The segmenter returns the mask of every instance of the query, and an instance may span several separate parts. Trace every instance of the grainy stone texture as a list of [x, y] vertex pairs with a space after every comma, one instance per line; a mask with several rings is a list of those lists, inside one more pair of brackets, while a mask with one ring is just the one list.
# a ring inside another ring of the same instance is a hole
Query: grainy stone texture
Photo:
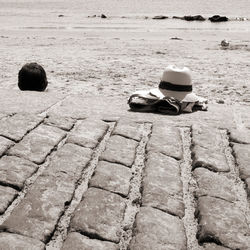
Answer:
[[234, 249], [249, 249], [250, 243], [250, 231], [243, 212], [238, 208], [234, 204], [224, 200], [212, 197], [200, 197], [198, 200], [198, 217], [199, 229], [197, 234], [199, 242], [220, 242], [223, 246], [228, 247]]
[[119, 246], [111, 242], [103, 241], [89, 238], [76, 232], [72, 232], [71, 234], [70, 232], [66, 240], [63, 245], [62, 250], [68, 250], [72, 249], [77, 250], [119, 250]]
[[223, 140], [220, 133], [219, 129], [212, 127], [196, 125], [192, 125], [192, 142], [193, 146], [192, 150], [193, 160], [193, 168], [200, 167], [204, 167], [217, 172], [227, 172], [230, 170], [224, 153], [225, 148], [223, 146]]
[[67, 142], [74, 143], [82, 146], [91, 148], [95, 148], [100, 140], [102, 139], [109, 127], [108, 124], [100, 120], [88, 119], [86, 119], [77, 124], [73, 131], [70, 134], [67, 140]]
[[13, 144], [14, 146], [14, 142], [8, 139], [1, 136], [0, 137], [0, 158]]
[[235, 201], [236, 199], [236, 192], [234, 189], [234, 183], [232, 180], [225, 176], [221, 174], [215, 173], [211, 171], [204, 168], [198, 168], [194, 170], [194, 176], [197, 182], [198, 186], [195, 193], [196, 197], [205, 196], [210, 196], [224, 199], [230, 201]]
[[123, 198], [118, 195], [104, 190], [93, 188], [89, 188], [84, 195], [83, 199], [76, 210], [73, 218], [71, 222], [71, 226], [72, 230], [82, 232], [87, 235], [95, 235], [95, 238], [99, 238], [105, 240], [111, 241], [117, 243], [119, 242], [119, 238], [121, 223], [123, 216], [125, 208], [125, 203]]
[[14, 156], [5, 156], [0, 159], [0, 182], [5, 184], [6, 185], [10, 185], [20, 190], [23, 188], [24, 183], [28, 177], [29, 178], [37, 169], [39, 167], [35, 164], [27, 160]]
[[243, 128], [241, 129], [234, 129], [230, 130], [230, 137], [231, 141], [239, 143], [248, 144], [250, 144], [250, 129]]
[[230, 248], [228, 248], [218, 245], [214, 243], [205, 243], [203, 248], [206, 250], [230, 250]]
[[152, 133], [149, 141], [147, 145], [147, 151], [159, 152], [171, 157], [173, 157], [177, 159], [182, 159], [182, 143], [180, 135], [180, 132], [178, 128], [169, 126], [168, 124], [162, 123], [155, 123], [153, 126]]
[[240, 178], [244, 180], [250, 177], [250, 145], [240, 144], [233, 144], [233, 149], [237, 164], [238, 164], [239, 168], [239, 172]]
[[75, 120], [69, 117], [64, 117], [56, 115], [50, 115], [50, 116], [46, 118], [44, 122], [45, 124], [57, 127], [67, 131], [71, 130], [75, 122]]
[[8, 153], [11, 155], [19, 156], [34, 162], [38, 164], [40, 164], [44, 162], [46, 157], [51, 151], [63, 138], [66, 135], [65, 132], [57, 128], [45, 125], [40, 125], [40, 126], [32, 131], [27, 135], [24, 138], [21, 142], [17, 143], [14, 147], [10, 149]]
[[14, 210], [1, 227], [9, 232], [19, 233], [45, 242], [49, 239], [52, 232], [54, 231], [57, 221], [64, 211], [65, 207], [71, 200], [75, 189], [75, 185], [81, 174], [82, 170], [86, 165], [90, 158], [90, 149], [71, 144], [65, 144], [57, 153], [48, 167], [37, 179], [29, 191], [24, 198]]
[[135, 153], [138, 142], [135, 141], [131, 139], [128, 139], [124, 137], [117, 135], [113, 135], [115, 136], [111, 136], [106, 146], [106, 148], [101, 157], [102, 160], [104, 160], [115, 163], [119, 163], [124, 165], [128, 167], [131, 167], [134, 161], [135, 157]]
[[45, 245], [41, 242], [35, 239], [34, 239], [20, 235], [11, 233], [7, 233], [4, 232], [0, 233], [0, 250], [43, 250], [45, 249]]
[[19, 113], [12, 116], [8, 117], [5, 118], [0, 121], [0, 126], [1, 130], [0, 131], [0, 135], [2, 135], [15, 141], [17, 141], [21, 140], [26, 133], [34, 128], [45, 119], [41, 116], [39, 116], [34, 114], [24, 113]]
[[158, 249], [179, 250], [187, 250], [186, 239], [184, 227], [182, 221], [178, 217], [170, 215], [159, 210], [149, 207], [145, 208], [142, 207], [136, 217], [134, 233], [129, 249], [133, 250], [137, 250], [141, 249], [146, 250]]
[[248, 197], [250, 197], [250, 178], [247, 178], [245, 181], [247, 193]]
[[131, 173], [130, 169], [126, 168], [126, 167], [119, 164], [112, 163], [104, 161], [100, 161], [95, 171], [94, 175], [90, 181], [90, 186], [97, 187], [126, 196], [128, 195], [130, 185]]
[[183, 189], [180, 173], [180, 167], [178, 161], [172, 158], [167, 156], [160, 153], [149, 153], [147, 158], [142, 187], [143, 188], [142, 197], [142, 206], [149, 206], [154, 207], [180, 217], [184, 217]]
[[122, 119], [120, 120], [119, 120], [113, 132], [113, 135], [120, 135], [129, 138], [139, 141], [141, 141], [140, 140], [142, 136], [142, 130], [140, 130], [140, 124], [137, 123], [127, 119]]
[[9, 187], [1, 186], [0, 187], [0, 214], [3, 214], [12, 201], [14, 200], [17, 195], [17, 191], [14, 189]]

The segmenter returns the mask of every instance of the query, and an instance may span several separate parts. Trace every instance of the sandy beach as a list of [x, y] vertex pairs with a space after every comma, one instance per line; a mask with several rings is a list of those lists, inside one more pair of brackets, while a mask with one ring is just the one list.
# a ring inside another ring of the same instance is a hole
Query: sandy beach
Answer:
[[[87, 96], [97, 95], [106, 96], [128, 96], [135, 90], [152, 88], [157, 87], [164, 68], [170, 64], [174, 64], [180, 67], [187, 66], [192, 70], [194, 88], [196, 93], [207, 98], [210, 103], [220, 103], [231, 104], [240, 102], [249, 105], [250, 101], [250, 95], [249, 80], [250, 76], [249, 65], [250, 46], [249, 31], [249, 21], [231, 21], [222, 23], [200, 22], [189, 22], [170, 18], [163, 20], [153, 20], [153, 13], [146, 16], [141, 13], [123, 16], [119, 13], [115, 15], [109, 15], [104, 19], [100, 18], [100, 12], [96, 12], [97, 16], [93, 17], [94, 10], [80, 14], [80, 10], [74, 12], [75, 16], [68, 10], [63, 8], [50, 10], [42, 7], [39, 13], [39, 6], [31, 6], [31, 12], [27, 13], [27, 9], [22, 9], [18, 4], [15, 11], [14, 6], [6, 6], [6, 11], [1, 10], [1, 29], [0, 44], [1, 60], [0, 65], [1, 69], [0, 88], [11, 89], [17, 89], [17, 74], [22, 65], [28, 62], [36, 61], [45, 67], [49, 83], [48, 91], [70, 94], [81, 94]], [[228, 40], [230, 44], [228, 48], [224, 49], [219, 44], [224, 39]]]

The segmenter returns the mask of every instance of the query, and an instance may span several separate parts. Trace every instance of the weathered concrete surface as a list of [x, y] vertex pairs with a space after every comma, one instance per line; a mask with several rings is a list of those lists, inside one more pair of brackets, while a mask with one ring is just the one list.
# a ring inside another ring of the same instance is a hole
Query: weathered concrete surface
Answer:
[[62, 250], [67, 250], [71, 249], [78, 250], [93, 250], [91, 249], [100, 250], [119, 250], [119, 246], [113, 243], [101, 240], [91, 239], [81, 234], [76, 232], [72, 232], [71, 234], [70, 232], [66, 240], [63, 245]]
[[230, 137], [231, 141], [244, 144], [250, 144], [250, 129], [244, 128], [240, 128], [242, 129], [234, 129], [230, 130]]
[[102, 139], [109, 127], [106, 123], [100, 120], [88, 119], [86, 119], [77, 124], [73, 131], [70, 134], [67, 140], [67, 142], [74, 143], [82, 146], [91, 148], [95, 148], [100, 140]]
[[152, 153], [150, 152], [147, 158], [143, 181], [142, 186], [142, 206], [150, 206], [167, 212], [171, 214], [179, 216], [180, 218], [184, 216], [183, 189], [180, 172], [180, 167], [178, 162], [173, 158], [171, 158], [160, 153]]
[[168, 249], [174, 250], [178, 249], [182, 250], [186, 249], [186, 240], [184, 228], [182, 221], [178, 217], [170, 215], [159, 210], [153, 208], [147, 207], [140, 210], [136, 217], [135, 224], [134, 236], [130, 245], [130, 250], [141, 249], [147, 250], [156, 249]]
[[37, 128], [29, 133], [21, 142], [17, 144], [8, 151], [8, 154], [11, 155], [22, 157], [35, 163], [40, 164], [44, 162], [46, 157], [57, 144], [64, 138], [66, 134], [61, 130], [57, 128], [45, 125], [42, 125]]
[[101, 157], [102, 160], [110, 161], [110, 162], [122, 164], [128, 167], [131, 167], [134, 161], [136, 148], [138, 144], [137, 142], [131, 139], [128, 139], [124, 137], [117, 135], [112, 135], [107, 144], [106, 149], [103, 153]]
[[197, 210], [198, 216], [199, 230], [197, 235], [200, 242], [220, 242], [223, 246], [234, 249], [249, 249], [250, 243], [250, 231], [244, 213], [232, 203], [225, 201], [221, 199], [210, 197], [200, 197], [198, 200], [198, 205]]
[[1, 186], [0, 187], [0, 214], [4, 213], [4, 212], [17, 195], [17, 191], [14, 189], [9, 187]]
[[75, 122], [75, 120], [69, 117], [64, 117], [56, 115], [51, 115], [46, 118], [44, 123], [48, 125], [54, 126], [60, 128], [64, 130], [69, 131], [71, 130]]
[[16, 249], [25, 250], [43, 250], [45, 249], [45, 245], [41, 242], [37, 240], [17, 234], [9, 233], [2, 232], [1, 234], [0, 232], [0, 250], [12, 250]]
[[90, 186], [92, 187], [96, 187], [110, 191], [125, 196], [127, 196], [129, 191], [130, 183], [131, 175], [132, 177], [130, 170], [124, 166], [117, 164], [104, 161], [100, 161], [95, 171], [94, 175], [90, 181]]
[[168, 156], [173, 157], [179, 160], [182, 159], [182, 144], [180, 134], [180, 132], [178, 128], [169, 126], [168, 124], [160, 123], [156, 123], [154, 127], [153, 128], [151, 136], [147, 146], [147, 150], [150, 151], [162, 153]]
[[38, 116], [34, 114], [24, 113], [20, 113], [12, 116], [7, 117], [1, 120], [0, 121], [0, 126], [1, 130], [0, 131], [0, 135], [4, 136], [11, 139], [15, 141], [18, 141], [22, 139], [25, 134], [37, 126], [44, 118], [43, 116]]
[[18, 113], [33, 113], [37, 114], [42, 112], [45, 111], [56, 103], [64, 98], [62, 94], [46, 92], [26, 91], [12, 90], [0, 89], [1, 101], [0, 109], [0, 113], [5, 113], [9, 114]]
[[5, 156], [0, 159], [0, 182], [4, 184], [5, 185], [10, 185], [20, 190], [23, 188], [24, 183], [28, 177], [29, 178], [37, 169], [39, 167], [35, 164], [27, 160], [14, 156]]
[[111, 241], [117, 243], [119, 242], [119, 237], [122, 219], [125, 208], [125, 203], [124, 199], [117, 195], [104, 190], [93, 188], [89, 188], [87, 192], [85, 193], [82, 201], [79, 205], [72, 220], [71, 225], [72, 230], [80, 232], [92, 236], [96, 235], [100, 239]]

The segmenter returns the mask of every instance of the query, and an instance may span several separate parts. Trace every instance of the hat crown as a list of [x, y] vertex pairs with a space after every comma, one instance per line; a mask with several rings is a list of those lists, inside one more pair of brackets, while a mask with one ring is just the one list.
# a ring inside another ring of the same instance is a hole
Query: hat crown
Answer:
[[161, 81], [170, 83], [176, 85], [181, 85], [188, 86], [192, 85], [191, 73], [190, 69], [186, 67], [181, 68], [175, 67], [177, 66], [169, 65], [164, 71], [162, 76]]

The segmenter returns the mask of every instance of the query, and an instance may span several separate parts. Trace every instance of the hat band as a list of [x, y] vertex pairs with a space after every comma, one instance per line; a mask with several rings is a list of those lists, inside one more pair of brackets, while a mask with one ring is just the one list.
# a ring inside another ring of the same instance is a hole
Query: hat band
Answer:
[[161, 81], [159, 85], [159, 88], [162, 89], [174, 91], [185, 92], [192, 92], [192, 85], [179, 85], [173, 84], [169, 82]]

